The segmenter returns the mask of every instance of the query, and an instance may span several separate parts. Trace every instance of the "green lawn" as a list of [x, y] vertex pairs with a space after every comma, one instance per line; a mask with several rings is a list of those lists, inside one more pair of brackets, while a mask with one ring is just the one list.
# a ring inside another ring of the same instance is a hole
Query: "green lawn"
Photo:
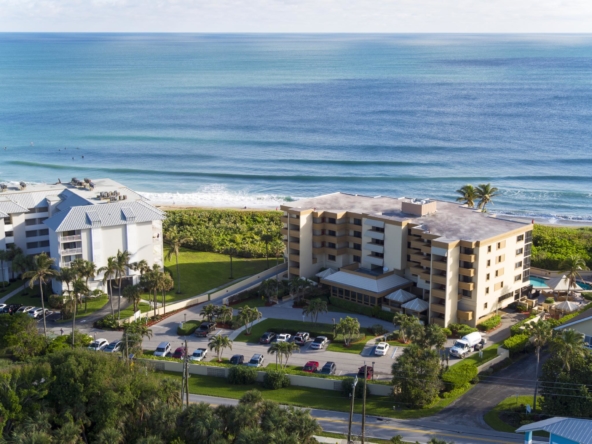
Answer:
[[270, 329], [276, 329], [285, 330], [286, 333], [296, 333], [297, 331], [312, 332], [320, 334], [320, 335], [333, 333], [333, 325], [329, 324], [325, 324], [299, 321], [288, 321], [280, 319], [267, 319], [252, 327], [251, 335], [246, 335], [244, 331], [234, 340], [238, 342], [258, 343], [261, 335]]
[[[165, 297], [167, 302], [172, 302], [193, 297], [218, 287], [229, 285], [232, 281], [230, 277], [230, 267], [229, 256], [215, 253], [196, 251], [182, 248], [179, 257], [179, 271], [181, 278], [181, 294], [176, 294], [176, 287], [168, 292]], [[266, 258], [253, 259], [241, 258], [233, 258], [233, 280], [256, 274], [266, 269]], [[165, 267], [172, 275], [176, 283], [177, 273], [176, 262], [174, 254], [169, 261], [165, 261]], [[151, 299], [146, 293], [143, 299]]]
[[[522, 405], [526, 406], [527, 404], [532, 406], [533, 402], [533, 396], [529, 395], [525, 396], [514, 396], [506, 398], [495, 407], [484, 415], [485, 422], [492, 428], [498, 431], [514, 433], [519, 426], [520, 425], [514, 426], [505, 422], [502, 418], [506, 412], [511, 412], [518, 408]], [[537, 397], [537, 406], [540, 406], [541, 397]], [[540, 436], [546, 436], [543, 434], [537, 434]], [[538, 408], [536, 412], [540, 412]]]
[[[275, 390], [266, 389], [259, 384], [242, 386], [228, 384], [225, 378], [196, 375], [191, 375], [189, 382], [189, 393], [227, 398], [238, 399], [246, 392], [255, 388], [261, 391], [263, 398], [275, 401], [279, 403], [304, 407], [337, 411], [349, 412], [350, 406], [348, 399], [342, 396], [340, 392], [313, 388], [291, 386], [286, 388]], [[394, 400], [388, 397], [368, 396], [366, 405], [368, 414], [403, 419], [414, 419], [434, 415], [460, 396], [440, 400], [431, 407], [423, 409], [401, 409], [393, 410]], [[181, 380], [181, 374], [172, 372], [157, 372], [160, 374], [169, 376]], [[355, 413], [362, 413], [361, 402], [355, 402]]]
[[[23, 304], [23, 305], [39, 307], [41, 306], [39, 287], [37, 285], [31, 290], [27, 285], [24, 290], [21, 291], [4, 302], [7, 304]], [[43, 291], [52, 291], [48, 288]], [[46, 308], [49, 308], [46, 302]], [[22, 287], [22, 282], [20, 284]]]
[[[315, 435], [329, 438], [333, 438], [344, 441], [348, 438], [347, 434], [342, 434], [323, 431], [319, 434]], [[390, 444], [393, 442], [390, 440], [381, 439], [375, 438], [367, 438], [366, 436], [365, 441], [368, 444]], [[410, 442], [405, 441], [401, 441], [402, 444], [415, 444]]]
[[[77, 308], [76, 319], [91, 315], [105, 307], [108, 303], [109, 298], [105, 294], [105, 296], [92, 299], [88, 300], [86, 311], [84, 303], [78, 304]], [[71, 322], [71, 318], [67, 320], [56, 321], [62, 323], [67, 323]]]
[[238, 303], [231, 306], [231, 308], [236, 309], [238, 309], [247, 305], [250, 307], [264, 307], [266, 302], [265, 298], [264, 298], [259, 297], [251, 299], [242, 301]]
[[339, 342], [341, 334], [337, 336], [338, 341], [330, 342], [327, 348], [328, 351], [347, 353], [356, 354], [360, 354], [363, 350], [366, 344], [369, 340], [369, 338], [365, 337], [360, 340], [351, 343], [349, 347], [346, 347], [344, 342]]
[[478, 366], [483, 364], [497, 357], [497, 352], [498, 348], [503, 344], [501, 343], [497, 343], [493, 345], [484, 349], [483, 350], [483, 357], [481, 360], [479, 357], [479, 352], [475, 353], [469, 357], [457, 361], [453, 366], [461, 363], [465, 364], [466, 363], [472, 363]]
[[[120, 315], [121, 319], [124, 319], [133, 316], [134, 312], [132, 304], [126, 308], [122, 310]], [[141, 313], [145, 313], [149, 311], [150, 311], [150, 305], [146, 303], [140, 303], [138, 307], [141, 312]], [[114, 306], [115, 312], [117, 315], [117, 307], [115, 302], [114, 300]]]
[[0, 297], [1, 297], [11, 292], [20, 286], [22, 287], [22, 281], [18, 280], [17, 281], [7, 284], [5, 288], [3, 290], [0, 286]]

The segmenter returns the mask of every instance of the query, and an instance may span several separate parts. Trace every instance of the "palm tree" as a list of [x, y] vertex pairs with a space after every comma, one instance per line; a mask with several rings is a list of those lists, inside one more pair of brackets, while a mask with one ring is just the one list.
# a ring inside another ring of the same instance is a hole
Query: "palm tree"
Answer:
[[116, 272], [117, 264], [116, 257], [112, 256], [107, 259], [107, 265], [98, 269], [96, 273], [104, 273], [103, 280], [102, 279], [103, 285], [108, 284], [108, 289], [111, 312], [112, 316], [114, 316], [114, 310], [112, 300], [112, 277], [114, 277]]
[[156, 297], [158, 286], [158, 281], [157, 276], [160, 272], [157, 265], [155, 264], [153, 269], [147, 272], [142, 276], [140, 281], [140, 285], [145, 288], [146, 292], [151, 294], [153, 307], [156, 311], [157, 302]]
[[131, 285], [126, 287], [123, 292], [123, 296], [132, 304], [134, 312], [136, 312], [138, 308], [138, 304], [141, 299], [141, 293], [142, 293], [140, 285]]
[[122, 281], [128, 270], [126, 270], [129, 265], [130, 254], [129, 251], [125, 250], [122, 252], [118, 250], [116, 257], [116, 276], [118, 280], [118, 315], [118, 319], [120, 319], [120, 311], [122, 291]]
[[486, 184], [479, 184], [475, 190], [476, 196], [479, 200], [478, 207], [482, 212], [486, 212], [486, 204], [493, 203], [492, 199], [499, 195], [499, 189], [495, 187], [492, 187], [490, 183]]
[[277, 298], [278, 288], [278, 283], [276, 279], [266, 279], [260, 284], [259, 289], [259, 293], [265, 296], [269, 302], [275, 295]]
[[73, 333], [72, 338], [72, 347], [74, 347], [74, 341], [75, 323], [77, 311], [77, 306], [78, 302], [82, 295], [88, 295], [89, 290], [85, 282], [82, 278], [77, 278], [72, 284], [72, 298], [74, 306], [73, 307], [72, 330]]
[[570, 255], [560, 264], [560, 268], [565, 271], [567, 271], [566, 275], [565, 275], [568, 281], [568, 288], [571, 290], [577, 288], [577, 280], [583, 280], [580, 274], [581, 271], [588, 270], [588, 268], [584, 259], [577, 255]]
[[158, 288], [161, 292], [162, 298], [163, 314], [166, 314], [166, 293], [174, 287], [174, 281], [168, 272], [160, 272], [158, 276], [157, 283]]
[[11, 244], [7, 251], [8, 256], [8, 260], [10, 264], [11, 277], [14, 278], [15, 270], [14, 263], [14, 259], [18, 256], [23, 254], [23, 252], [21, 248], [20, 247], [16, 247], [15, 244]]
[[130, 264], [130, 268], [135, 271], [139, 271], [141, 278], [143, 274], [150, 270], [150, 267], [145, 259], [140, 260], [140, 261]]
[[407, 334], [411, 329], [414, 325], [419, 323], [417, 318], [403, 313], [396, 313], [393, 318], [393, 323], [395, 326], [399, 326], [399, 337], [403, 343], [407, 342]]
[[570, 370], [570, 363], [573, 358], [585, 355], [586, 351], [584, 344], [584, 336], [583, 334], [571, 329], [562, 330], [561, 335], [554, 339], [551, 344], [552, 351], [558, 355], [564, 363], [562, 369], [567, 369], [568, 374]]
[[[31, 256], [27, 256], [21, 253], [15, 256], [12, 261], [11, 264], [12, 269], [22, 274], [23, 279], [29, 270], [34, 270], [36, 266], [35, 261]], [[23, 290], [25, 290], [26, 282], [24, 278], [23, 281]]]
[[142, 341], [145, 337], [149, 339], [152, 338], [152, 331], [145, 323], [140, 320], [133, 322], [124, 324], [123, 328], [124, 332], [122, 336], [122, 340], [125, 344], [122, 353], [126, 353], [126, 357], [129, 352], [142, 352]]
[[178, 259], [180, 251], [181, 246], [191, 240], [191, 238], [187, 237], [182, 233], [179, 232], [176, 227], [173, 227], [167, 231], [164, 236], [164, 243], [168, 246], [168, 250], [165, 258], [167, 261], [171, 259], [172, 255], [174, 255], [176, 260], [176, 266], [177, 294], [181, 294], [181, 288], [179, 267], [179, 263]]
[[304, 307], [303, 311], [303, 315], [312, 317], [311, 318], [314, 324], [317, 322], [319, 314], [328, 312], [327, 302], [319, 298], [308, 300], [308, 304]]
[[470, 184], [468, 184], [455, 191], [461, 196], [457, 198], [456, 201], [466, 204], [468, 208], [474, 208], [475, 201], [477, 196], [475, 188]]
[[54, 259], [49, 257], [46, 253], [42, 253], [34, 257], [34, 270], [25, 272], [23, 275], [23, 279], [29, 279], [29, 286], [32, 290], [36, 281], [39, 283], [39, 287], [41, 300], [44, 331], [45, 336], [47, 339], [46, 322], [46, 317], [44, 305], [43, 286], [48, 280], [57, 275], [57, 271], [51, 268], [55, 261]]
[[233, 316], [233, 310], [231, 307], [224, 305], [220, 305], [222, 306], [217, 306], [216, 315], [216, 321], [221, 323], [223, 324], [231, 321]]
[[218, 362], [220, 362], [223, 351], [226, 347], [232, 350], [232, 345], [233, 341], [229, 339], [229, 337], [225, 335], [215, 335], [210, 338], [208, 346], [210, 350], [214, 350], [216, 353]]
[[349, 347], [354, 336], [358, 335], [360, 331], [360, 324], [357, 318], [352, 318], [348, 316], [344, 319], [340, 319], [339, 323], [335, 327], [336, 331], [342, 333], [344, 340], [345, 347]]
[[84, 279], [88, 292], [85, 296], [84, 302], [85, 304], [85, 314], [87, 310], [87, 302], [90, 295], [89, 283], [89, 279], [94, 279], [96, 275], [97, 271], [97, 267], [95, 263], [91, 261], [85, 260], [80, 264], [78, 271], [79, 276]]
[[268, 232], [259, 232], [259, 236], [261, 241], [265, 243], [266, 249], [266, 268], [269, 269], [269, 243], [274, 241], [276, 237], [272, 233]]
[[59, 273], [56, 278], [59, 282], [66, 284], [68, 294], [69, 292], [70, 294], [70, 285], [76, 278], [76, 270], [70, 267], [64, 267], [60, 269]]
[[535, 378], [536, 382], [533, 405], [533, 410], [536, 410], [536, 403], [538, 387], [538, 378], [540, 362], [540, 354], [541, 348], [545, 346], [552, 337], [552, 330], [550, 324], [541, 320], [537, 321], [539, 322], [526, 324], [526, 332], [530, 337], [531, 343], [535, 346], [537, 358], [537, 364]]
[[280, 368], [284, 368], [286, 367], [289, 357], [297, 350], [299, 350], [299, 346], [297, 344], [290, 342], [274, 342], [268, 349], [268, 353], [273, 355], [274, 353], [276, 356], [276, 369], [277, 367], [277, 362], [279, 357]]
[[239, 313], [238, 318], [241, 322], [243, 322], [246, 328], [244, 332], [248, 335], [250, 334], [254, 322], [262, 317], [262, 313], [258, 311], [255, 307], [252, 308], [246, 305], [239, 309]]
[[200, 312], [200, 316], [203, 318], [207, 319], [208, 322], [213, 322], [213, 321], [216, 316], [218, 311], [218, 307], [213, 304], [208, 304], [203, 307]]
[[5, 250], [0, 250], [0, 270], [1, 274], [0, 276], [0, 280], [2, 283], [2, 287], [4, 290], [5, 286], [5, 281], [4, 276], [5, 278], [4, 265], [6, 261], [8, 261], [9, 256], [9, 252]]

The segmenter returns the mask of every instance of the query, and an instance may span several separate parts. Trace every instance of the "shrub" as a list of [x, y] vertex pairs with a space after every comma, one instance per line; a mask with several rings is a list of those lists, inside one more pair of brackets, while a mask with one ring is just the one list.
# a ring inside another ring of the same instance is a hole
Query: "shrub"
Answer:
[[194, 333], [197, 328], [198, 328], [202, 321], [196, 320], [190, 320], [177, 327], [177, 335], [182, 336], [190, 335]]
[[487, 331], [491, 330], [495, 328], [501, 324], [501, 316], [497, 315], [496, 315], [477, 325], [477, 328], [481, 331]]
[[371, 327], [372, 333], [376, 336], [383, 335], [388, 332], [387, 331], [382, 324], [376, 324]]
[[48, 304], [50, 308], [56, 309], [60, 310], [63, 306], [64, 305], [63, 300], [63, 296], [55, 294], [54, 294], [49, 297]]
[[446, 391], [450, 391], [458, 389], [465, 389], [471, 381], [477, 376], [478, 372], [477, 366], [472, 363], [460, 363], [451, 367], [442, 375], [442, 379], [446, 386]]
[[559, 324], [557, 325], [562, 325], [566, 323], [575, 317], [591, 308], [592, 308], [592, 303], [589, 303], [582, 308], [576, 311], [565, 316], [558, 320]]
[[104, 329], [108, 329], [115, 330], [119, 329], [119, 324], [118, 324], [116, 316], [110, 315], [108, 315], [103, 318], [96, 321], [95, 320], [94, 326], [97, 328]]
[[[342, 392], [346, 397], [350, 397], [352, 392], [352, 386], [355, 379], [351, 377], [343, 379], [341, 384]], [[355, 390], [355, 398], [362, 398], [364, 391], [364, 387], [366, 387], [366, 395], [370, 394], [368, 390], [368, 384], [364, 385], [363, 377], [360, 379], [359, 377]]]
[[556, 301], [553, 299], [555, 298], [550, 297], [546, 298], [544, 302], [547, 304], [552, 304]]
[[397, 340], [398, 340], [400, 331], [399, 333], [398, 329], [397, 331], [394, 331], [389, 334], [386, 339], [388, 340], [386, 341]]
[[451, 337], [452, 335], [452, 331], [448, 328], [442, 328], [442, 330], [447, 337]]
[[452, 334], [462, 337], [472, 332], [478, 331], [478, 329], [469, 326], [464, 324], [460, 324], [456, 323], [458, 324], [449, 324], [449, 327], [448, 327]]
[[268, 370], [264, 377], [264, 387], [270, 389], [276, 390], [290, 386], [290, 380], [288, 376], [283, 371]]
[[528, 309], [527, 305], [522, 303], [518, 303], [516, 306], [516, 310], [520, 312], [524, 312], [528, 311]]
[[529, 343], [529, 336], [526, 334], [519, 334], [506, 339], [503, 343], [503, 347], [509, 350], [510, 354], [513, 355], [524, 351], [526, 347]]
[[529, 321], [535, 317], [535, 315], [530, 315], [529, 317], [511, 326], [510, 331], [511, 336], [520, 335], [522, 332], [521, 326], [522, 327]]
[[228, 383], [236, 385], [246, 385], [255, 384], [257, 377], [257, 371], [254, 367], [242, 366], [235, 366], [230, 369], [228, 377]]

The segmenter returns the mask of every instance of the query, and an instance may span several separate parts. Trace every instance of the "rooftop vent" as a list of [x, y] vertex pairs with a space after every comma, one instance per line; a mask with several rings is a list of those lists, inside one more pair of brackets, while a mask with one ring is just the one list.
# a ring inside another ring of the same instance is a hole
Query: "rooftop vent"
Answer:
[[8, 188], [9, 187], [5, 184], [0, 184], [0, 192], [5, 192]]
[[22, 181], [18, 184], [20, 185], [20, 189], [23, 190], [25, 189], [27, 185], [26, 184], [26, 183]]
[[402, 202], [402, 212], [416, 216], [424, 216], [436, 212], [436, 201], [428, 199], [411, 199]]

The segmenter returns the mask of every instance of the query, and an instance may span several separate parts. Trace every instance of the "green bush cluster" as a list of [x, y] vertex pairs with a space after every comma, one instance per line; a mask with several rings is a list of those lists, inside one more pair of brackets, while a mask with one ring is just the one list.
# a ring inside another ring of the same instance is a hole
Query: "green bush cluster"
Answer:
[[549, 304], [553, 304], [555, 301], [556, 300], [552, 297], [547, 297], [544, 302], [544, 303]]
[[523, 320], [518, 322], [510, 327], [510, 332], [511, 336], [522, 334], [523, 329], [522, 331], [521, 327], [522, 327], [529, 321], [535, 317], [537, 315], [531, 314], [530, 316]]
[[451, 337], [452, 335], [452, 331], [448, 328], [442, 328], [442, 330], [447, 337]]
[[583, 292], [581, 294], [583, 298], [589, 301], [592, 301], [592, 292]]
[[202, 321], [196, 320], [190, 320], [186, 322], [185, 322], [177, 327], [177, 335], [182, 336], [190, 335], [194, 333], [197, 328], [201, 325]]
[[557, 325], [553, 325], [555, 326], [553, 327], [562, 325], [566, 323], [575, 317], [591, 308], [592, 308], [592, 303], [588, 304], [576, 311], [565, 316], [558, 320], [557, 321]]
[[501, 317], [502, 316], [496, 315], [477, 325], [478, 330], [486, 332], [495, 328], [501, 324]]
[[119, 325], [117, 319], [117, 317], [112, 315], [108, 315], [94, 322], [94, 327], [101, 329], [106, 329], [115, 330], [119, 329]]
[[246, 385], [255, 384], [257, 377], [257, 371], [254, 367], [242, 366], [235, 366], [230, 369], [228, 377], [228, 383], [235, 385]]
[[533, 244], [531, 262], [531, 266], [552, 270], [559, 270], [562, 262], [568, 257], [574, 255], [582, 257], [590, 268], [592, 265], [592, 229], [587, 227], [583, 228], [574, 228], [545, 226], [536, 224], [534, 227], [533, 234]]
[[516, 310], [519, 312], [524, 312], [528, 311], [528, 306], [526, 304], [522, 303], [517, 303], [516, 306]]
[[[351, 397], [354, 378], [352, 377], [348, 377], [343, 379], [341, 385], [343, 395], [347, 397]], [[369, 393], [368, 388], [368, 384], [364, 385], [363, 377], [360, 379], [358, 379], [358, 382], [355, 387], [355, 398], [362, 398], [364, 393], [364, 387], [366, 387], [366, 395], [370, 394]]]
[[479, 330], [477, 329], [464, 324], [449, 324], [449, 326], [448, 327], [452, 334], [456, 336], [462, 337], [473, 332], [475, 332]]
[[174, 226], [180, 231], [186, 234], [191, 240], [185, 246], [201, 251], [224, 253], [234, 250], [238, 256], [249, 257], [266, 257], [266, 244], [261, 241], [260, 233], [270, 233], [274, 239], [268, 246], [269, 255], [273, 256], [275, 251], [282, 251], [284, 247], [281, 238], [281, 212], [273, 211], [251, 211], [217, 210], [173, 210], [167, 212], [167, 218], [162, 225], [165, 236], [169, 227]]
[[523, 352], [530, 342], [529, 335], [525, 334], [519, 334], [510, 337], [503, 342], [503, 347], [507, 349], [510, 353], [512, 355]]
[[276, 390], [290, 386], [290, 379], [285, 372], [272, 370], [268, 370], [265, 374], [263, 383], [264, 387], [269, 389]]
[[460, 363], [449, 368], [442, 376], [442, 380], [445, 384], [447, 391], [450, 391], [460, 389], [466, 389], [470, 383], [472, 381], [477, 377], [478, 371], [477, 366], [472, 363]]

